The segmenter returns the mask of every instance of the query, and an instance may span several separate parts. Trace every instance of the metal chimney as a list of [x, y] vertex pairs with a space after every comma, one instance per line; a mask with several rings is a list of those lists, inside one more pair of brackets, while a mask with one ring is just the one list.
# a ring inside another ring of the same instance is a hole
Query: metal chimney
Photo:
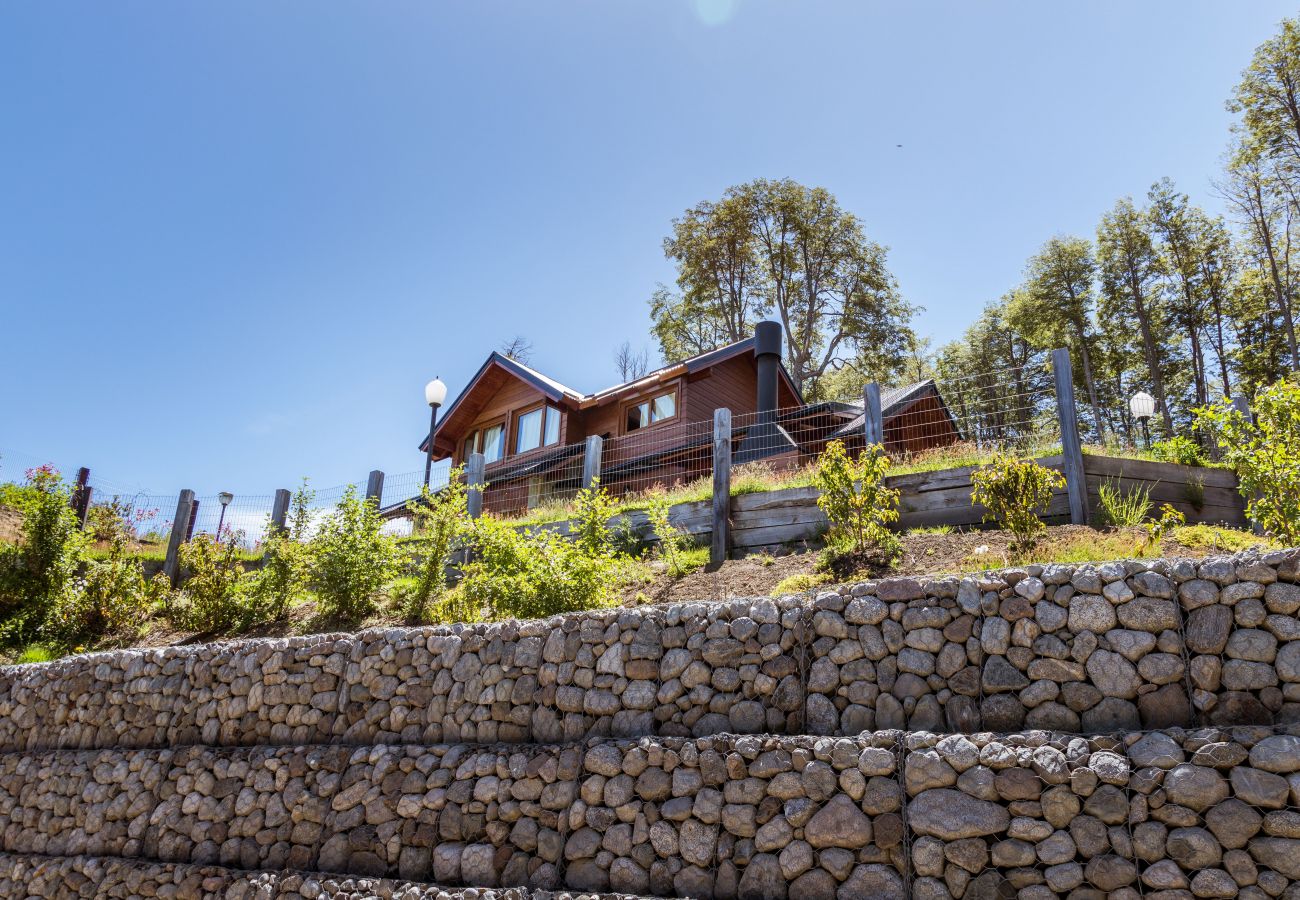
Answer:
[[798, 449], [797, 444], [776, 421], [778, 386], [783, 335], [780, 324], [772, 321], [764, 321], [757, 324], [755, 331], [754, 349], [757, 381], [756, 412], [754, 424], [746, 429], [745, 436], [734, 457], [734, 462], [738, 464], [786, 453]]

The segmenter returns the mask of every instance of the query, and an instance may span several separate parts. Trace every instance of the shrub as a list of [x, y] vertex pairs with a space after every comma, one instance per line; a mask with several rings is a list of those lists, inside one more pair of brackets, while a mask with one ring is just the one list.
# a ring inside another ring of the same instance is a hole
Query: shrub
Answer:
[[627, 560], [620, 556], [588, 553], [579, 541], [572, 541], [545, 529], [529, 532], [521, 532], [492, 518], [486, 517], [475, 521], [472, 538], [473, 559], [462, 568], [463, 577], [458, 589], [461, 598], [477, 616], [493, 619], [512, 617], [535, 618], [607, 605]]
[[1152, 549], [1159, 549], [1164, 538], [1173, 534], [1175, 530], [1185, 525], [1186, 521], [1185, 516], [1170, 504], [1163, 504], [1160, 511], [1160, 517], [1145, 525], [1146, 536], [1141, 548], [1144, 553]]
[[1151, 485], [1143, 484], [1127, 492], [1123, 491], [1121, 484], [1118, 480], [1107, 479], [1100, 484], [1099, 489], [1100, 510], [1099, 515], [1101, 524], [1118, 527], [1136, 527], [1146, 520], [1151, 507], [1150, 493]]
[[182, 588], [185, 602], [172, 609], [180, 625], [198, 631], [227, 631], [252, 619], [253, 609], [240, 582], [244, 568], [239, 558], [238, 545], [243, 536], [243, 532], [224, 529], [220, 538], [204, 533], [181, 545], [179, 557], [185, 576]]
[[264, 547], [263, 566], [255, 576], [251, 588], [251, 593], [256, 602], [258, 615], [274, 621], [284, 617], [295, 599], [305, 593], [311, 572], [311, 549], [307, 542], [310, 519], [310, 506], [315, 496], [305, 480], [292, 497], [290, 509], [283, 529], [272, 528], [268, 522]]
[[[435, 492], [430, 492], [426, 486], [421, 486], [421, 496], [407, 504], [414, 517], [416, 531], [422, 536], [421, 545], [425, 554], [417, 578], [403, 592], [403, 613], [408, 622], [417, 624], [426, 620], [431, 602], [437, 608], [446, 601], [448, 590], [446, 572], [454, 553], [472, 525], [468, 515], [468, 488], [463, 479], [463, 466], [451, 469], [448, 485]], [[441, 609], [435, 619], [444, 617], [450, 611]]]
[[1177, 435], [1154, 443], [1151, 448], [1151, 453], [1157, 460], [1189, 466], [1204, 466], [1206, 462], [1202, 449], [1196, 442], [1183, 435]]
[[47, 465], [27, 471], [26, 485], [8, 493], [9, 499], [22, 514], [20, 541], [16, 548], [6, 548], [0, 558], [0, 615], [7, 619], [5, 641], [38, 630], [45, 624], [66, 584], [74, 577], [84, 558], [86, 543], [75, 514], [69, 506], [70, 491], [57, 470]]
[[604, 489], [597, 482], [590, 488], [584, 488], [578, 492], [574, 501], [574, 512], [571, 528], [573, 538], [586, 553], [593, 556], [603, 555], [608, 556], [614, 553], [614, 541], [608, 523], [615, 512], [615, 504]]
[[374, 502], [357, 497], [355, 487], [349, 486], [334, 512], [323, 521], [311, 545], [311, 554], [314, 565], [312, 584], [317, 594], [320, 615], [325, 619], [356, 623], [375, 610], [375, 596], [395, 571], [397, 558], [396, 541], [382, 532], [383, 523]]
[[1206, 428], [1217, 437], [1224, 459], [1237, 473], [1241, 492], [1246, 499], [1247, 515], [1270, 535], [1290, 546], [1300, 545], [1300, 384], [1283, 380], [1259, 390], [1253, 402], [1254, 418], [1247, 416], [1226, 403], [1196, 410], [1197, 426]]
[[1012, 546], [1022, 550], [1032, 548], [1045, 526], [1040, 517], [1047, 510], [1055, 490], [1065, 488], [1065, 478], [1058, 472], [1045, 468], [1034, 461], [999, 453], [992, 462], [972, 472], [972, 502], [986, 507], [985, 520], [993, 519], [1012, 532], [1015, 538]]
[[658, 554], [666, 563], [669, 574], [675, 577], [679, 577], [688, 573], [687, 554], [694, 542], [690, 535], [673, 525], [670, 519], [670, 508], [666, 495], [659, 495], [652, 499], [647, 510], [650, 524], [658, 543]]
[[812, 483], [820, 492], [817, 503], [831, 522], [827, 537], [828, 544], [836, 551], [861, 554], [874, 549], [882, 550], [891, 557], [901, 549], [899, 539], [885, 526], [898, 520], [899, 491], [885, 486], [884, 479], [889, 467], [889, 459], [882, 446], [875, 444], [866, 447], [854, 461], [848, 454], [842, 441], [834, 440], [828, 444], [819, 459]]
[[113, 540], [108, 554], [104, 559], [88, 563], [84, 573], [65, 582], [47, 627], [50, 636], [60, 645], [69, 646], [76, 641], [111, 633], [136, 633], [153, 606], [171, 588], [165, 577], [160, 575], [151, 580], [146, 579], [141, 561], [128, 555], [125, 538], [120, 535]]

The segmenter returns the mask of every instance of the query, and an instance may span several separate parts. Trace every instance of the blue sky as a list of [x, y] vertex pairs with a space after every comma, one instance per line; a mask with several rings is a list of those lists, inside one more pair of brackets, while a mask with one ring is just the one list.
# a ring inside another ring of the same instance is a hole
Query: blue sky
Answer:
[[789, 177], [830, 188], [885, 246], [904, 295], [926, 308], [916, 324], [939, 343], [958, 335], [982, 305], [1016, 283], [1026, 257], [1055, 232], [1091, 233], [1102, 210], [1167, 174], [1206, 207], [1231, 118], [1222, 105], [1252, 52], [1294, 8], [1275, 2], [919, 3], [812, 0], [689, 0], [269, 3], [7, 3], [0, 11], [0, 424], [0, 476], [36, 458], [92, 467], [103, 479], [154, 489], [267, 493], [309, 474], [321, 486], [421, 468], [416, 445], [427, 422], [421, 386], [437, 373], [456, 391], [500, 341], [521, 333], [535, 344], [534, 366], [583, 391], [615, 382], [611, 351], [624, 339], [648, 346], [646, 298], [673, 274], [660, 248], [673, 216], [751, 177]]

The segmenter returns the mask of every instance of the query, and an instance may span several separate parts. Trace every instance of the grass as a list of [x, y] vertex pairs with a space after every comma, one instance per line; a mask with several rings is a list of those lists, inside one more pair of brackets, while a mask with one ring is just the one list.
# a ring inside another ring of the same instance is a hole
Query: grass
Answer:
[[1101, 509], [1097, 512], [1102, 525], [1122, 527], [1136, 527], [1146, 520], [1152, 504], [1150, 499], [1151, 485], [1143, 484], [1127, 492], [1123, 491], [1122, 487], [1118, 479], [1107, 479], [1099, 484], [1099, 497]]
[[954, 527], [949, 525], [935, 525], [933, 526], [921, 526], [908, 529], [907, 534], [912, 535], [949, 535], [955, 532]]
[[781, 580], [774, 588], [772, 592], [775, 595], [795, 594], [804, 592], [828, 583], [832, 580], [832, 576], [824, 571], [817, 573], [800, 573], [789, 576]]
[[16, 664], [31, 664], [51, 662], [59, 657], [59, 653], [47, 646], [40, 644], [32, 644], [25, 647], [16, 660]]
[[1233, 553], [1258, 546], [1273, 547], [1277, 546], [1276, 542], [1264, 536], [1241, 530], [1201, 524], [1186, 526], [1181, 526], [1174, 529], [1173, 536], [1177, 542], [1189, 548], [1209, 552]]

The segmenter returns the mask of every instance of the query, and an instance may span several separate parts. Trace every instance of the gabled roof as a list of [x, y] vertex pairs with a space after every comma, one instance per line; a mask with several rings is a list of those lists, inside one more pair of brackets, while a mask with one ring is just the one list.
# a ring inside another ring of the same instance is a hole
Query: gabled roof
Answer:
[[[452, 420], [458, 408], [490, 370], [495, 366], [532, 386], [553, 402], [562, 403], [572, 408], [599, 406], [627, 393], [632, 393], [652, 387], [661, 381], [698, 372], [753, 350], [755, 339], [751, 337], [689, 358], [681, 362], [663, 366], [639, 378], [610, 387], [592, 394], [583, 394], [509, 357], [494, 351], [440, 417], [435, 436]], [[781, 376], [793, 394], [803, 402], [802, 396], [783, 364], [779, 368]], [[428, 436], [424, 437], [419, 448], [423, 453], [428, 451]]]
[[[950, 419], [953, 418], [934, 380], [929, 379], [908, 385], [883, 388], [881, 392], [881, 402], [882, 420], [899, 413], [908, 405], [931, 391], [938, 397]], [[865, 424], [865, 414], [862, 401], [854, 401], [842, 405], [858, 412], [856, 416], [836, 431], [834, 436], [839, 437], [860, 432]]]

